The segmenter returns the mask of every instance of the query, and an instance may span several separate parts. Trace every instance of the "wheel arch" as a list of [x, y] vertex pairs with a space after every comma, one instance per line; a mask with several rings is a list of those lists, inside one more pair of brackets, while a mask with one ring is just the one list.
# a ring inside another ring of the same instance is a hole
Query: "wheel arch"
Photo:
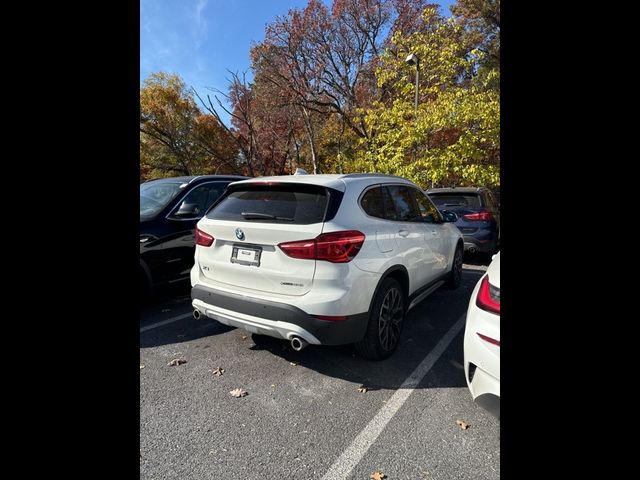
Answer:
[[404, 306], [406, 311], [409, 293], [409, 277], [407, 269], [402, 265], [395, 265], [385, 270], [377, 284], [371, 299], [368, 312], [371, 312], [373, 305], [383, 283], [388, 278], [393, 278], [401, 285], [404, 295]]

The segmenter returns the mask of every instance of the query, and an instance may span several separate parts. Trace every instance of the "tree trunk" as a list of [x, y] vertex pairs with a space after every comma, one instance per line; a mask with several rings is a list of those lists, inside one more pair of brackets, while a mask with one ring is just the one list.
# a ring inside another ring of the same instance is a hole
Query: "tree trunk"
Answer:
[[310, 146], [312, 163], [313, 169], [313, 174], [317, 174], [319, 169], [318, 168], [314, 135], [313, 127], [309, 113], [307, 109], [303, 105], [302, 110], [304, 115], [305, 125]]

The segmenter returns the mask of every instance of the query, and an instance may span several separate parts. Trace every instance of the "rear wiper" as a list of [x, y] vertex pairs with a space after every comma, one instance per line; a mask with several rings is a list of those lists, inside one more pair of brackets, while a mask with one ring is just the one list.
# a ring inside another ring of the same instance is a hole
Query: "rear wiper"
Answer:
[[295, 220], [292, 218], [281, 217], [269, 214], [254, 212], [242, 212], [241, 214], [246, 220], [263, 219], [274, 220], [291, 221]]

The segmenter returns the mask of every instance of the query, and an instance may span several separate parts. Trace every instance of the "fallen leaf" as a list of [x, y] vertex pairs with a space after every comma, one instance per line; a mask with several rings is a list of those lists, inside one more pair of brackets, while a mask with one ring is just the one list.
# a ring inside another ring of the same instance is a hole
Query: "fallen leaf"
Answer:
[[187, 363], [187, 361], [183, 359], [174, 359], [168, 363], [168, 366], [176, 366]]
[[144, 364], [140, 364], [140, 369], [146, 368], [145, 367], [145, 365]]
[[271, 387], [274, 388], [275, 388], [275, 384], [272, 384]]
[[223, 368], [219, 367], [218, 367], [214, 369], [212, 373], [217, 376], [222, 376], [225, 370]]
[[456, 420], [457, 425], [463, 430], [464, 430], [468, 429], [470, 425], [465, 422], [461, 420]]
[[382, 480], [387, 477], [384, 473], [377, 471], [370, 475], [370, 479], [373, 480]]
[[242, 340], [246, 340], [248, 338], [247, 335], [242, 335], [241, 338]]
[[368, 391], [368, 387], [362, 385], [356, 390], [361, 393], [366, 393]]
[[243, 397], [249, 394], [248, 393], [248, 392], [240, 388], [237, 388], [229, 392], [231, 395], [237, 398]]
[[294, 361], [290, 362], [291, 367], [292, 366], [295, 366], [300, 365], [296, 362], [292, 362]]

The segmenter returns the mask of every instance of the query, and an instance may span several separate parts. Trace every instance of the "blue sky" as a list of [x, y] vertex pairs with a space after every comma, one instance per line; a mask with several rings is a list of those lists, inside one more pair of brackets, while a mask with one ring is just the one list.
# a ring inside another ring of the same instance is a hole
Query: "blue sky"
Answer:
[[[187, 85], [193, 87], [203, 96], [209, 93], [208, 87], [226, 91], [229, 77], [228, 70], [240, 72], [246, 71], [251, 79], [249, 69], [250, 64], [249, 51], [252, 42], [263, 41], [265, 25], [280, 15], [284, 15], [292, 8], [304, 8], [308, 0], [140, 0], [140, 83], [152, 72], [163, 71], [180, 75]], [[449, 14], [449, 5], [455, 2], [449, 0], [433, 1], [442, 5], [442, 13]], [[228, 124], [228, 116], [221, 111], [223, 121]], [[323, 0], [329, 5], [331, 0]]]

